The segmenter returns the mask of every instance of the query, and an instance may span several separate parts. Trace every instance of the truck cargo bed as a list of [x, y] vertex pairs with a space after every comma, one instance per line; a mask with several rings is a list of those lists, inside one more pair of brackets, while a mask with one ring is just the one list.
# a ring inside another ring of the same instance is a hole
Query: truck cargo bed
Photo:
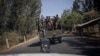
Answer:
[[[55, 35], [56, 39], [57, 37], [61, 37], [62, 35], [62, 31], [60, 30], [53, 30], [51, 31], [46, 31], [45, 34], [46, 32], [45, 37], [46, 38], [52, 38], [55, 33]], [[40, 32], [40, 38], [43, 38], [44, 36], [43, 37], [43, 32]]]

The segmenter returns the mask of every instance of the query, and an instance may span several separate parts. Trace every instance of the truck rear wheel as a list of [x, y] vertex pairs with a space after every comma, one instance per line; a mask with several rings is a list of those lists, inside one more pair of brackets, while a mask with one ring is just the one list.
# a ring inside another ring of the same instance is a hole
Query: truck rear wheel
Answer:
[[62, 41], [61, 37], [59, 38], [58, 39], [59, 43], [63, 42]]

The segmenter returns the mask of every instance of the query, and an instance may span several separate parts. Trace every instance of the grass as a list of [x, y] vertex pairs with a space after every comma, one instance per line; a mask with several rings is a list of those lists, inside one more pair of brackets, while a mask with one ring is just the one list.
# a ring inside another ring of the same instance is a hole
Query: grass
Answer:
[[[3, 33], [0, 37], [0, 51], [7, 49], [6, 44], [6, 43], [5, 39], [8, 38], [8, 40], [10, 47], [11, 47], [18, 44], [22, 42], [24, 42], [24, 40], [23, 36], [21, 36], [15, 32], [7, 32]], [[33, 34], [29, 34], [26, 36], [26, 40], [33, 38], [37, 35], [35, 32]]]

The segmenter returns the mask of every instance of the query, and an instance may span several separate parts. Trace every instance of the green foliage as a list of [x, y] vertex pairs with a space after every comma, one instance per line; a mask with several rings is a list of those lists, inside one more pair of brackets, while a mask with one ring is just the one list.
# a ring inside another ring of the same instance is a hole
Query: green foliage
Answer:
[[[87, 21], [91, 20], [92, 17], [92, 19], [97, 17], [97, 14], [93, 16], [92, 14], [98, 13], [96, 11], [100, 12], [99, 11], [100, 9], [99, 2], [100, 4], [99, 0], [74, 0], [73, 5], [72, 11], [73, 11], [83, 14], [81, 15], [85, 15], [84, 18], [83, 22], [87, 22]], [[92, 11], [95, 10], [95, 12]], [[91, 12], [92, 12], [92, 13], [91, 14]], [[99, 16], [98, 15], [98, 17], [99, 17]]]
[[78, 0], [76, 0], [73, 2], [73, 6], [72, 10], [78, 12], [79, 12], [80, 6], [81, 5], [77, 4], [81, 2]]
[[75, 25], [82, 22], [83, 18], [83, 17], [80, 13], [74, 12], [73, 12], [68, 15], [64, 15], [66, 16], [62, 17], [62, 26], [65, 28], [71, 28], [75, 26], [73, 25]]
[[93, 10], [94, 1], [92, 0], [74, 0], [73, 5], [73, 6], [72, 10], [80, 13], [87, 12], [91, 10], [92, 8]]
[[32, 33], [34, 29], [35, 31], [36, 27], [36, 22], [37, 18], [40, 18], [41, 8], [41, 0], [0, 0], [0, 48], [6, 44], [5, 42], [5, 38], [8, 38], [10, 44], [16, 44], [23, 41], [22, 35], [23, 37], [23, 35], [27, 36], [27, 35]]
[[41, 0], [0, 0], [0, 32], [2, 33], [8, 31], [14, 31], [15, 30], [22, 35], [25, 34], [31, 33], [32, 31], [33, 30], [34, 30], [36, 26], [36, 22], [37, 18], [41, 17], [40, 16], [41, 10]]

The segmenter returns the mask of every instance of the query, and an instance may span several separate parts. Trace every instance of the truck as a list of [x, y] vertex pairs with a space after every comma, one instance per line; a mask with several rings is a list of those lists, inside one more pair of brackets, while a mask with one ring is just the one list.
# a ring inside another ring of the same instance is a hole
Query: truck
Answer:
[[48, 38], [51, 44], [60, 43], [62, 42], [62, 31], [60, 30], [54, 30], [50, 31], [48, 30], [44, 30], [42, 31], [41, 31], [39, 35], [40, 35], [40, 39], [46, 38], [47, 40]]

